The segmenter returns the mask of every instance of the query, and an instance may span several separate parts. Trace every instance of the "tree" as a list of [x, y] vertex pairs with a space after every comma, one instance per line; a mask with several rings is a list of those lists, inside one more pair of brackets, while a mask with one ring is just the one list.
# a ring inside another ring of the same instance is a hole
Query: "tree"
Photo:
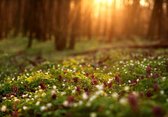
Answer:
[[56, 3], [56, 7], [55, 5], [56, 9], [55, 8], [56, 12], [56, 19], [55, 17], [56, 23], [55, 21], [56, 25], [54, 26], [56, 26], [55, 31], [55, 46], [56, 50], [59, 50], [60, 51], [65, 49], [66, 47], [67, 42], [68, 28], [69, 10], [70, 12], [70, 0], [57, 0]]
[[149, 38], [157, 38], [161, 39], [163, 36], [163, 23], [162, 25], [163, 21], [163, 6], [162, 8], [163, 4], [163, 0], [154, 0], [154, 5], [151, 17], [148, 31], [147, 36]]
[[71, 22], [70, 20], [71, 24], [70, 31], [71, 29], [70, 34], [69, 49], [74, 49], [77, 36], [78, 38], [79, 36], [80, 31], [79, 33], [80, 28], [81, 16], [81, 6], [80, 2], [82, 1], [78, 0], [75, 0], [71, 2], [74, 2], [74, 6], [71, 11], [71, 16], [70, 14], [71, 18]]

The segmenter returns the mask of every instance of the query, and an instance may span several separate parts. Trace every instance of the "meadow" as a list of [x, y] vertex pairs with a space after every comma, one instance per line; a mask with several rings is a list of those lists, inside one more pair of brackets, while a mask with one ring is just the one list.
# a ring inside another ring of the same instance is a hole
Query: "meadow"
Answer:
[[37, 116], [48, 117], [46, 116], [67, 117], [132, 117], [136, 116], [141, 117], [167, 117], [168, 115], [168, 49], [141, 49], [117, 48], [113, 49], [113, 48], [107, 50], [103, 48], [116, 46], [136, 44], [144, 44], [143, 41], [136, 40], [129, 42], [128, 40], [122, 43], [118, 43], [115, 41], [107, 44], [97, 41], [78, 41], [77, 46], [75, 50], [67, 50], [62, 52], [56, 51], [52, 47], [53, 41], [41, 42], [35, 42], [33, 48], [26, 50], [25, 47], [26, 39], [17, 38], [12, 40], [8, 39], [0, 42], [0, 111], [0, 116], [8, 117], [10, 116], [14, 117]]

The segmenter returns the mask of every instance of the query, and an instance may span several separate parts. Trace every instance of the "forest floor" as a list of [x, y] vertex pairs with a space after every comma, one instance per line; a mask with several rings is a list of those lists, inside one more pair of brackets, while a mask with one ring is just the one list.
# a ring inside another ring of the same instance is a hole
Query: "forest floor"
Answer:
[[64, 116], [69, 117], [131, 117], [135, 116], [146, 117], [154, 116], [157, 117], [168, 117], [168, 49], [139, 48], [119, 48], [122, 46], [129, 45], [143, 45], [150, 42], [143, 41], [139, 39], [129, 41], [127, 40], [122, 40], [122, 42], [114, 41], [109, 44], [91, 40], [89, 41], [79, 41], [75, 50], [68, 50], [60, 52], [54, 50], [54, 45], [52, 41], [44, 42], [36, 42], [31, 49], [25, 51], [26, 43], [26, 39], [17, 38], [12, 40], [4, 40], [0, 42], [0, 111], [0, 116], [11, 116], [15, 117], [20, 116], [53, 116], [60, 117]]

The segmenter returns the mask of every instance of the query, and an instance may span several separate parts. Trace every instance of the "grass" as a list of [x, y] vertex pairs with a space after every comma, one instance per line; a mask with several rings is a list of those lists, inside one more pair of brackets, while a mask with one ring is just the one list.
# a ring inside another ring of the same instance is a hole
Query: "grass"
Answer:
[[[44, 116], [42, 117], [52, 116], [65, 117], [63, 116], [72, 117], [129, 117], [134, 116], [153, 117], [151, 116], [159, 117], [168, 116], [168, 54], [168, 50], [164, 49], [150, 50], [144, 50], [140, 49], [136, 50], [127, 49], [123, 50], [119, 49], [111, 50], [107, 51], [101, 50], [93, 54], [74, 56], [70, 56], [74, 53], [76, 53], [110, 46], [111, 43], [107, 45], [96, 41], [82, 41], [77, 44], [76, 50], [60, 52], [54, 51], [53, 41], [49, 41], [45, 43], [36, 42], [32, 49], [24, 51], [24, 53], [15, 55], [17, 53], [21, 50], [24, 50], [26, 39], [20, 40], [19, 39], [9, 40], [11, 41], [5, 40], [0, 43], [1, 56], [0, 67], [0, 102], [0, 116]], [[40, 58], [37, 56], [41, 53]]]

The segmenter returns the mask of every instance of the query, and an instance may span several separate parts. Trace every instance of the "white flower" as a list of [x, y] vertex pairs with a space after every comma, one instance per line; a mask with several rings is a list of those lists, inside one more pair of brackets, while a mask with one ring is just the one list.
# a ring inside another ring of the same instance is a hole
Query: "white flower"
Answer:
[[46, 96], [46, 93], [42, 93], [42, 97]]
[[139, 79], [135, 80], [138, 82], [141, 80]]
[[95, 87], [99, 90], [103, 90], [103, 85], [98, 85]]
[[14, 102], [19, 102], [20, 100], [16, 97], [14, 97]]
[[61, 92], [61, 94], [62, 96], [66, 94], [66, 92]]
[[69, 104], [67, 100], [63, 102], [63, 105], [67, 107]]
[[162, 81], [165, 81], [166, 79], [166, 77], [162, 77]]
[[53, 88], [54, 89], [58, 88], [54, 85]]
[[95, 112], [91, 112], [93, 113], [90, 113], [90, 117], [97, 117], [97, 114]]
[[100, 95], [104, 93], [102, 90], [98, 90], [100, 91], [96, 91], [95, 94], [96, 96]]
[[134, 91], [131, 93], [138, 97], [139, 95], [139, 93], [135, 91]]
[[121, 98], [119, 101], [120, 104], [125, 105], [128, 103], [126, 98]]
[[73, 95], [76, 91], [75, 88], [74, 90], [72, 90]]
[[125, 91], [129, 91], [130, 87], [129, 86], [125, 86], [124, 89]]
[[40, 103], [40, 101], [37, 101], [35, 105], [38, 106]]
[[45, 106], [41, 106], [40, 109], [41, 111], [45, 111], [46, 109], [46, 107]]
[[88, 99], [88, 95], [85, 93], [83, 93], [82, 96], [83, 99], [86, 100]]
[[1, 99], [5, 100], [8, 98], [4, 97]]
[[82, 105], [83, 103], [83, 101], [79, 101], [79, 105]]
[[91, 103], [89, 102], [85, 104], [87, 105], [85, 106], [90, 107], [91, 105]]
[[1, 112], [5, 112], [7, 109], [7, 108], [4, 104], [1, 108]]
[[23, 110], [27, 110], [29, 108], [27, 106], [23, 106]]
[[92, 96], [91, 96], [89, 100], [90, 102], [96, 99], [97, 97], [98, 96], [94, 95]]
[[75, 103], [74, 102], [73, 107], [77, 107], [78, 105], [79, 104]]
[[53, 105], [50, 103], [48, 103], [47, 106], [49, 108]]
[[164, 95], [164, 91], [162, 89], [160, 92], [161, 95]]
[[118, 93], [114, 92], [112, 95], [113, 98], [116, 99], [119, 97]]
[[56, 93], [55, 89], [54, 91], [53, 89], [51, 92], [51, 95], [55, 95]]

